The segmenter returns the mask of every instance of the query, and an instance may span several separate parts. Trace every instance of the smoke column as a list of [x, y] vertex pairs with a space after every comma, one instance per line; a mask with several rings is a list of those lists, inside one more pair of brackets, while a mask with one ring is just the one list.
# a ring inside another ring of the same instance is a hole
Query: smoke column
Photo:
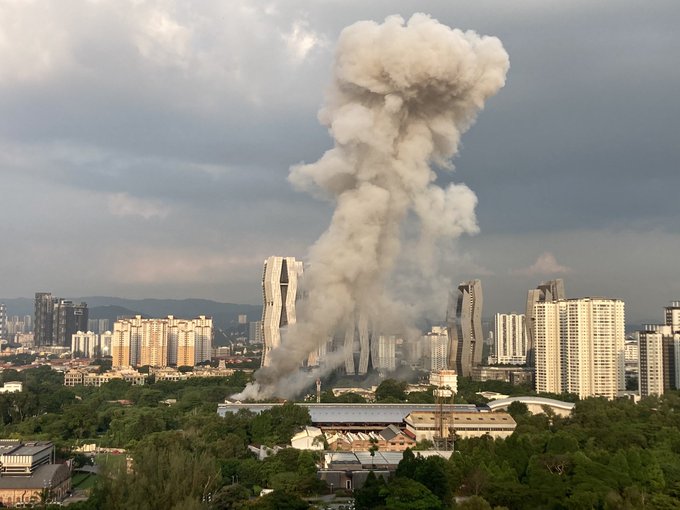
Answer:
[[[503, 87], [510, 60], [499, 39], [450, 28], [423, 14], [415, 14], [407, 23], [399, 16], [388, 17], [382, 25], [366, 20], [343, 29], [337, 45], [332, 83], [319, 117], [336, 142], [316, 163], [292, 167], [289, 179], [295, 188], [331, 199], [337, 204], [329, 227], [310, 250], [304, 281], [308, 298], [299, 304], [297, 323], [288, 327], [282, 346], [272, 352], [272, 365], [256, 372], [256, 381], [236, 398], [289, 397], [299, 392], [310, 380], [299, 375], [300, 364], [335, 332], [347, 327], [357, 317], [365, 318], [376, 328], [393, 327], [400, 316], [384, 287], [400, 253], [403, 221], [414, 214], [420, 224], [419, 248], [425, 273], [432, 262], [430, 254], [437, 240], [477, 232], [475, 194], [465, 185], [453, 184], [444, 189], [436, 185], [431, 165], [452, 170], [451, 159], [457, 152], [461, 136], [471, 125], [487, 99]], [[342, 352], [332, 355], [327, 364], [329, 370], [342, 363]]]

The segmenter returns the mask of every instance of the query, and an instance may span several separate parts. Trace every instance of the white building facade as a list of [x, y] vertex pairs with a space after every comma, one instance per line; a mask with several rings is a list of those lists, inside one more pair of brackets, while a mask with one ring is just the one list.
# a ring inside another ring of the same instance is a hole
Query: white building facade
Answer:
[[422, 337], [422, 341], [427, 347], [429, 354], [429, 370], [433, 371], [446, 370], [448, 365], [449, 343], [449, 338], [446, 328], [440, 327], [432, 327], [431, 332]]
[[298, 279], [303, 275], [303, 263], [292, 257], [286, 257], [272, 256], [265, 260], [264, 265], [262, 282], [263, 296], [263, 308], [262, 327], [263, 343], [262, 366], [269, 366], [271, 362], [271, 352], [281, 344], [281, 328], [296, 322], [296, 303], [298, 291]]
[[494, 334], [496, 361], [500, 364], [509, 364], [522, 365], [526, 363], [527, 349], [527, 337], [525, 325], [525, 314], [506, 314], [496, 313], [495, 318]]
[[396, 349], [397, 337], [393, 335], [379, 335], [376, 342], [374, 344], [374, 360], [373, 365], [375, 369], [382, 373], [387, 372], [392, 372], [396, 370]]

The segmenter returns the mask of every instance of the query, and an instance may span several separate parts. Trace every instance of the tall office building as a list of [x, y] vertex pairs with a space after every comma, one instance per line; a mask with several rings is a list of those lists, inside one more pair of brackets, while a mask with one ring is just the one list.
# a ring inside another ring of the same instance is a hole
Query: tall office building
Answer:
[[527, 343], [525, 323], [525, 315], [513, 313], [511, 314], [503, 314], [497, 313], [495, 317], [494, 332], [495, 352], [497, 363], [502, 364], [511, 364], [522, 365], [526, 363], [527, 347]]
[[461, 283], [458, 287], [458, 293], [456, 301], [455, 316], [453, 312], [453, 296], [450, 296], [447, 317], [447, 325], [450, 338], [449, 367], [456, 370], [459, 376], [466, 377], [471, 376], [472, 368], [481, 364], [484, 338], [481, 319], [483, 302], [481, 283], [480, 279], [476, 279]]
[[145, 319], [139, 316], [127, 319], [122, 319], [115, 322], [110, 344], [114, 367], [135, 366], [143, 366], [162, 367], [170, 365], [185, 366], [193, 366], [211, 359], [213, 332], [212, 318], [204, 316], [188, 320], [169, 316], [164, 319]]
[[537, 392], [574, 393], [580, 397], [601, 396], [611, 399], [616, 397], [619, 391], [625, 389], [625, 337], [624, 304], [622, 300], [598, 298], [584, 298], [537, 302], [533, 308], [535, 351], [535, 380]]
[[269, 366], [271, 362], [271, 356], [272, 350], [277, 348], [281, 343], [281, 328], [296, 322], [296, 303], [299, 277], [303, 274], [303, 263], [292, 257], [286, 257], [270, 256], [264, 263], [262, 283], [263, 293], [263, 316], [262, 321], [263, 343], [262, 366]]
[[86, 302], [77, 304], [69, 300], [59, 299], [55, 299], [53, 305], [52, 345], [64, 346], [71, 347], [71, 336], [79, 331], [87, 331], [88, 321], [88, 310]]
[[32, 316], [30, 315], [25, 315], [24, 314], [22, 323], [23, 321], [24, 330], [23, 332], [27, 333], [32, 331], [33, 329]]
[[70, 348], [72, 335], [80, 331], [88, 331], [88, 311], [86, 302], [77, 304], [69, 300], [53, 297], [50, 293], [40, 292], [35, 294], [34, 313], [34, 337], [36, 346], [56, 345]]
[[37, 346], [51, 345], [53, 341], [53, 316], [54, 302], [51, 293], [41, 292], [35, 293], [34, 314], [34, 344]]
[[7, 316], [5, 304], [0, 303], [0, 339], [8, 340]]
[[532, 369], [535, 364], [534, 333], [533, 331], [534, 319], [534, 304], [541, 302], [549, 302], [566, 299], [564, 287], [564, 283], [562, 279], [556, 279], [540, 283], [536, 289], [529, 290], [528, 293], [525, 317], [525, 324], [527, 344], [526, 364]]

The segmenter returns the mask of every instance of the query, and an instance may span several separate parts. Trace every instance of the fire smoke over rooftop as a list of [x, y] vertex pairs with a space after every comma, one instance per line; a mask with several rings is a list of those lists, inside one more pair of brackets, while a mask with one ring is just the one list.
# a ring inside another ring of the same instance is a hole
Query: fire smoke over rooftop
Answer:
[[[400, 252], [402, 243], [402, 224], [409, 214], [415, 215], [421, 227], [418, 242], [424, 273], [430, 271], [435, 240], [477, 232], [475, 194], [464, 184], [452, 184], [445, 188], [437, 186], [431, 165], [451, 170], [451, 158], [457, 153], [461, 135], [471, 126], [486, 100], [503, 86], [510, 61], [499, 39], [450, 28], [423, 14], [416, 14], [406, 22], [399, 16], [388, 17], [383, 24], [363, 20], [344, 29], [337, 44], [332, 84], [318, 119], [328, 128], [336, 143], [316, 163], [293, 166], [288, 180], [298, 189], [329, 198], [337, 204], [329, 227], [311, 249], [304, 280], [308, 298], [299, 304], [297, 323], [289, 326], [282, 346], [272, 352], [272, 366], [258, 370], [255, 381], [238, 398], [288, 397], [296, 394], [310, 381], [298, 375], [301, 363], [336, 331], [345, 329], [359, 317], [367, 318], [376, 328], [395, 323], [400, 316], [384, 287]], [[329, 370], [342, 363], [341, 355], [334, 354], [326, 361]]]

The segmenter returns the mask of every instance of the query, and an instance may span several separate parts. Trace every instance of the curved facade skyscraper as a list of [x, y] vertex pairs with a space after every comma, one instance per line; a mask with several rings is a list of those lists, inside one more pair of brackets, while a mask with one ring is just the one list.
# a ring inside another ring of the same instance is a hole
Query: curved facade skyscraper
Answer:
[[[455, 300], [453, 294], [450, 296], [449, 307], [447, 314], [447, 324], [451, 343], [449, 353], [449, 367], [456, 370], [459, 376], [466, 377], [471, 376], [472, 367], [481, 365], [483, 344], [484, 339], [481, 319], [482, 315], [483, 297], [480, 279], [476, 279], [461, 283], [458, 287], [458, 294]], [[454, 301], [456, 303], [455, 314], [453, 308]]]
[[271, 365], [271, 352], [281, 344], [281, 328], [296, 322], [296, 302], [298, 290], [298, 280], [303, 272], [303, 261], [298, 261], [293, 257], [270, 256], [264, 263], [262, 284], [263, 292], [263, 316], [262, 320], [263, 350], [261, 366], [265, 367]]

